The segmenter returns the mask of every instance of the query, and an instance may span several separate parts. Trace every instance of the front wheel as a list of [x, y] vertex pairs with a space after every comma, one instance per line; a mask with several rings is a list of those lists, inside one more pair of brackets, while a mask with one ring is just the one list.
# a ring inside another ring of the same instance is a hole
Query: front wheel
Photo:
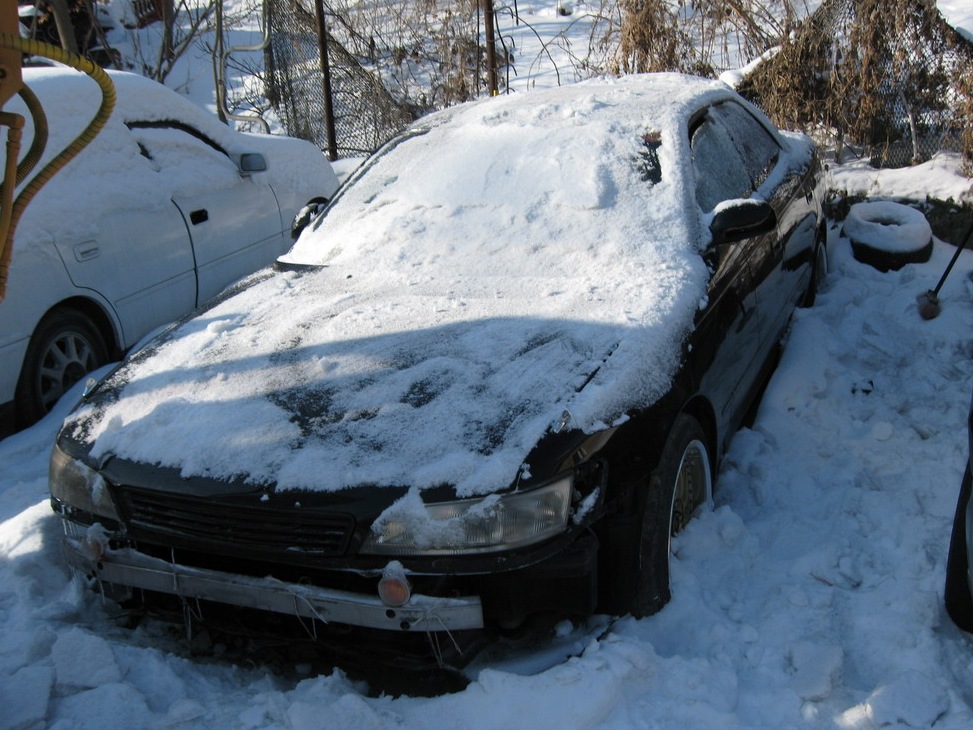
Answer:
[[45, 316], [34, 331], [27, 350], [15, 394], [15, 401], [18, 424], [25, 427], [45, 416], [63, 394], [87, 374], [108, 362], [107, 346], [96, 326], [87, 316], [73, 309], [57, 309]]
[[712, 472], [707, 436], [698, 421], [689, 415], [682, 414], [677, 417], [669, 434], [657, 467], [652, 473], [643, 516], [639, 555], [640, 566], [637, 582], [634, 614], [639, 617], [653, 614], [662, 608], [671, 597], [670, 580], [671, 538], [686, 526], [697, 508], [712, 499]]
[[327, 198], [319, 197], [315, 197], [297, 212], [291, 226], [291, 238], [296, 240], [307, 226], [322, 212], [329, 202]]

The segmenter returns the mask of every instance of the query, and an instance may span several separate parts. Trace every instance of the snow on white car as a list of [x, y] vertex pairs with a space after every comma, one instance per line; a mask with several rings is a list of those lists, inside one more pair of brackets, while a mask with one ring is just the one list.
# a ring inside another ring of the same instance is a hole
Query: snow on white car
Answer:
[[[23, 427], [43, 416], [66, 389], [90, 371], [118, 356], [154, 329], [184, 315], [238, 279], [272, 262], [292, 244], [291, 227], [296, 215], [307, 203], [332, 197], [339, 183], [327, 159], [311, 144], [297, 139], [236, 133], [179, 94], [139, 75], [111, 72], [118, 102], [105, 128], [82, 153], [49, 181], [27, 208], [16, 233], [7, 295], [0, 305], [0, 409]], [[50, 127], [46, 160], [61, 151], [92, 117], [101, 98], [93, 80], [68, 68], [25, 68], [24, 81], [40, 100]], [[34, 136], [32, 125], [27, 127], [24, 144]]]

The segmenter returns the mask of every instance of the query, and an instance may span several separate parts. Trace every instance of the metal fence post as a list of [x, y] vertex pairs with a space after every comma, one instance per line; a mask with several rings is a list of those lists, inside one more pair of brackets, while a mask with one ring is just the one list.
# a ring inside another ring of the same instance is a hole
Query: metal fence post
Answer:
[[332, 93], [331, 76], [327, 42], [327, 31], [324, 13], [323, 0], [315, 0], [315, 11], [317, 26], [318, 45], [320, 64], [322, 74], [323, 100], [329, 160], [337, 160], [337, 146]]

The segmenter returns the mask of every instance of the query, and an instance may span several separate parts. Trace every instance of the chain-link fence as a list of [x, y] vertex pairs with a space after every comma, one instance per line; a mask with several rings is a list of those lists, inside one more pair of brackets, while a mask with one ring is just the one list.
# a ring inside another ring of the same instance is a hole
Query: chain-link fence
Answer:
[[331, 105], [335, 126], [336, 149], [331, 150], [337, 158], [371, 153], [412, 120], [414, 116], [407, 107], [397, 102], [374, 75], [362, 66], [328, 30], [329, 12], [326, 4], [321, 23], [315, 12], [314, 0], [269, 0], [270, 45], [265, 56], [268, 98], [274, 107], [287, 134], [312, 141], [323, 149], [328, 149], [327, 109], [322, 61], [322, 48], [318, 40], [323, 38], [323, 52], [327, 54], [331, 83]]
[[943, 150], [964, 152], [970, 160], [973, 156], [963, 132], [970, 127], [969, 77], [973, 68], [973, 46], [946, 24], [932, 4], [916, 0], [826, 0], [772, 60], [760, 65], [742, 88], [784, 127], [800, 127], [819, 136], [823, 134], [840, 155], [849, 148], [866, 157], [876, 166], [899, 167], [922, 162]]

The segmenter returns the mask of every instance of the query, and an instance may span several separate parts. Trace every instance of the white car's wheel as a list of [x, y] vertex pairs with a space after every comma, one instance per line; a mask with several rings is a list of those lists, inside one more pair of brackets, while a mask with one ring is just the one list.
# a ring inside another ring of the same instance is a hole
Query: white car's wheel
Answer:
[[19, 379], [15, 398], [17, 419], [22, 427], [41, 419], [68, 389], [89, 373], [108, 361], [107, 347], [102, 336], [90, 318], [74, 309], [58, 309], [50, 313], [40, 322], [31, 338]]

